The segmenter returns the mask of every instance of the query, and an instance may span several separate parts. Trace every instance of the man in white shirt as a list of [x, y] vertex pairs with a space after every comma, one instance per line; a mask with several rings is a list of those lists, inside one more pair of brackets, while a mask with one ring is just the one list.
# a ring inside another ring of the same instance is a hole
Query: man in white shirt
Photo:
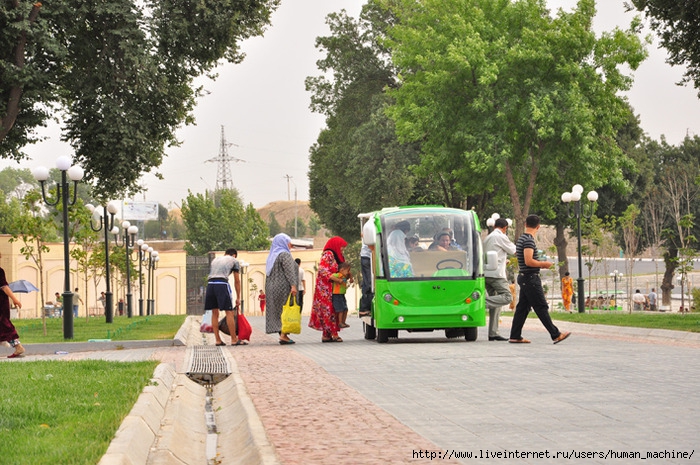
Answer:
[[303, 304], [305, 292], [305, 272], [301, 265], [301, 259], [296, 257], [295, 261], [298, 266], [298, 279], [299, 285], [298, 283], [297, 301], [299, 304], [301, 310], [303, 311]]
[[497, 270], [485, 270], [485, 278], [486, 290], [488, 294], [485, 299], [489, 312], [489, 320], [488, 333], [489, 341], [507, 341], [508, 339], [499, 335], [498, 330], [500, 313], [502, 306], [509, 305], [513, 298], [508, 284], [506, 272], [506, 264], [507, 256], [515, 254], [516, 247], [506, 234], [508, 226], [507, 220], [503, 218], [498, 218], [495, 222], [493, 231], [488, 235], [484, 241], [484, 248], [485, 252], [491, 251], [496, 252], [498, 260]]
[[646, 301], [645, 296], [641, 293], [639, 289], [638, 288], [632, 298], [633, 303], [633, 307], [635, 311], [642, 311], [644, 307], [644, 305]]

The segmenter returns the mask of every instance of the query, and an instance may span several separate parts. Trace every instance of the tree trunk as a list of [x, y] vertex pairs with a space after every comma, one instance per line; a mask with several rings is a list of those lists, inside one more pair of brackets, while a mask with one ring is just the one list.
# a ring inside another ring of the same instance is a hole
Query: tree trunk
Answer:
[[674, 274], [677, 267], [677, 263], [675, 259], [678, 253], [677, 249], [675, 245], [671, 245], [664, 254], [665, 270], [661, 286], [662, 296], [662, 305], [671, 307], [671, 293], [674, 288], [673, 279]]
[[564, 277], [565, 273], [569, 271], [569, 266], [567, 254], [567, 248], [568, 242], [566, 238], [565, 229], [565, 224], [555, 224], [556, 231], [556, 235], [553, 243], [556, 247], [557, 251], [557, 261], [562, 264], [559, 268], [559, 274], [560, 280]]

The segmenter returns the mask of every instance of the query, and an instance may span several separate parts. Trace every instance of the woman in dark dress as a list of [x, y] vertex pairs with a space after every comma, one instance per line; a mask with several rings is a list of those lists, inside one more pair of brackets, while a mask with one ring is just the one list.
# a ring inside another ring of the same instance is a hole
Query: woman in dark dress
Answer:
[[7, 342], [15, 349], [14, 353], [8, 356], [8, 358], [13, 358], [21, 356], [26, 351], [20, 342], [18, 334], [10, 319], [10, 301], [11, 299], [15, 307], [21, 308], [21, 303], [17, 298], [9, 287], [4, 270], [0, 267], [0, 300], [0, 342]]
[[281, 318], [283, 307], [289, 297], [290, 293], [296, 296], [297, 292], [298, 272], [298, 266], [290, 254], [291, 244], [291, 237], [281, 232], [273, 238], [270, 252], [266, 264], [266, 273], [267, 277], [265, 285], [266, 307], [265, 319], [266, 323], [266, 333], [280, 333], [279, 344], [292, 344], [295, 342], [290, 339], [288, 334], [281, 332], [282, 325]]

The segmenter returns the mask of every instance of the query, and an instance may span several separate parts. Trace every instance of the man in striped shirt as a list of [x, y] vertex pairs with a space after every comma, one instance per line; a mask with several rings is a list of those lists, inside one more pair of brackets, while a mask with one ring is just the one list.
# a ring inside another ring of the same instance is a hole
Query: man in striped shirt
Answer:
[[548, 305], [540, 279], [540, 268], [548, 269], [553, 266], [553, 262], [539, 260], [538, 252], [534, 238], [540, 228], [540, 218], [536, 215], [530, 215], [526, 218], [525, 230], [516, 243], [516, 255], [518, 260], [519, 270], [517, 281], [520, 287], [519, 300], [516, 307], [512, 323], [509, 343], [531, 343], [522, 337], [522, 329], [529, 313], [532, 308], [542, 323], [550, 334], [554, 344], [561, 342], [569, 336], [571, 332], [561, 332], [553, 323], [548, 311]]

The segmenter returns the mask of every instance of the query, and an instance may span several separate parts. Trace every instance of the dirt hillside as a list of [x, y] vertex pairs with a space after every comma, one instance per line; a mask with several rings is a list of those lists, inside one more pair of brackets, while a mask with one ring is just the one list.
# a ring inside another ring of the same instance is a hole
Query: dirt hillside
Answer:
[[274, 213], [275, 218], [280, 225], [284, 226], [286, 222], [295, 218], [295, 211], [298, 216], [298, 218], [303, 219], [304, 223], [308, 225], [309, 219], [313, 213], [309, 206], [309, 201], [274, 201], [257, 210], [259, 214], [264, 221], [269, 223], [270, 219], [270, 213]]

